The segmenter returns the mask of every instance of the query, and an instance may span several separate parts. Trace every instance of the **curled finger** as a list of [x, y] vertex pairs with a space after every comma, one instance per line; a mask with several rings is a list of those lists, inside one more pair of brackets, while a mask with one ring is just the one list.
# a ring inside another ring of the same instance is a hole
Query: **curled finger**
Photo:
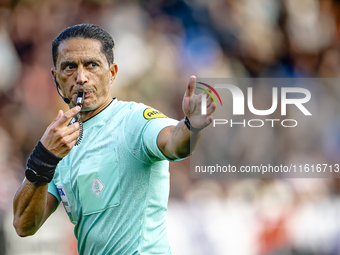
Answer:
[[207, 108], [207, 115], [210, 115], [215, 112], [216, 108], [216, 105], [213, 101]]

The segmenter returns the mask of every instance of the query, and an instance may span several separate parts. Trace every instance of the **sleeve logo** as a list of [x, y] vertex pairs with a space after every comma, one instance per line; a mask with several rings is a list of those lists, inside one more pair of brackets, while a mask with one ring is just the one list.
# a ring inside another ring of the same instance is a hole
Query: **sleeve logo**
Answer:
[[145, 108], [143, 115], [145, 119], [164, 118], [166, 118], [166, 116], [162, 113], [156, 110], [151, 108], [147, 108], [146, 110]]

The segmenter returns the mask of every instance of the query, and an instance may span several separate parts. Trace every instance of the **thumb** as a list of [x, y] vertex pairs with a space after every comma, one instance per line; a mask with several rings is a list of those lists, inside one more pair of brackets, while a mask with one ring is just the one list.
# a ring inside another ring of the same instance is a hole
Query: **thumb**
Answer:
[[63, 111], [61, 110], [59, 110], [58, 115], [56, 117], [48, 127], [47, 129], [48, 129], [62, 117], [63, 113]]

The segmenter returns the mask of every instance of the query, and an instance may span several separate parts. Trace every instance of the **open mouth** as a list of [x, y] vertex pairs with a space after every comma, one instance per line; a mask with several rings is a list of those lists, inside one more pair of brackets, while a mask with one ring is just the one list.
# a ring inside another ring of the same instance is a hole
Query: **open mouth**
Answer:
[[85, 92], [85, 98], [88, 98], [91, 93], [92, 92]]

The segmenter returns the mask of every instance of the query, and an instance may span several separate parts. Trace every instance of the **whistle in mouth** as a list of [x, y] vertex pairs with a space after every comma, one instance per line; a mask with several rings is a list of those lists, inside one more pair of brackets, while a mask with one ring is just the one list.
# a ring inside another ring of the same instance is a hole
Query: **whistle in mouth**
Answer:
[[[74, 116], [69, 124], [73, 124], [75, 122], [79, 122], [80, 128], [80, 134], [78, 138], [76, 144], [75, 142], [75, 146], [78, 146], [82, 140], [83, 134], [83, 124], [80, 118], [80, 116], [79, 112]], [[82, 107], [83, 101], [84, 103], [85, 96], [85, 92], [77, 92], [76, 105]]]
[[81, 106], [83, 104], [85, 97], [85, 92], [77, 92], [76, 104], [77, 106]]

